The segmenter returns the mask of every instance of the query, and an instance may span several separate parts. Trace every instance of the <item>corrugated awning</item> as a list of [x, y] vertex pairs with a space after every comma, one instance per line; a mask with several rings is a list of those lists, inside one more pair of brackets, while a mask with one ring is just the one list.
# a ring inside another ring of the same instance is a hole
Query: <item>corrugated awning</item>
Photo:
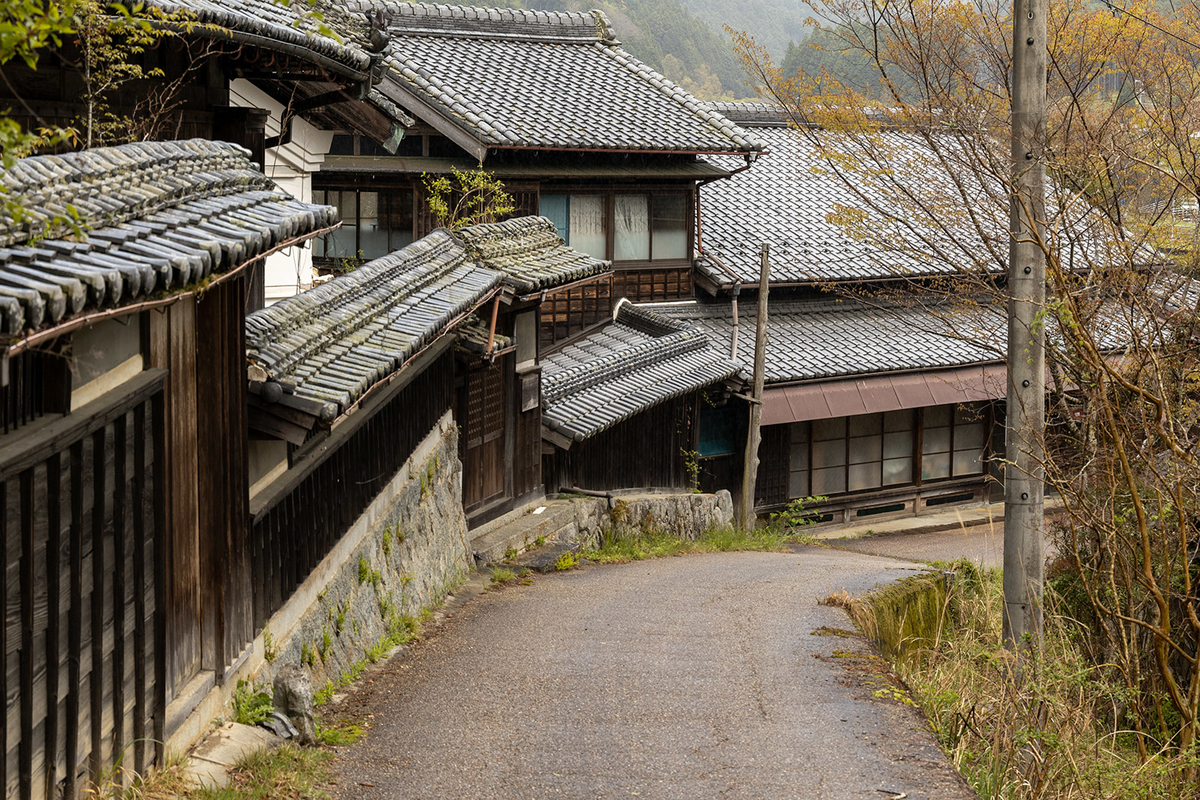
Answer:
[[1006, 365], [992, 364], [921, 373], [848, 379], [769, 389], [763, 393], [762, 425], [772, 425], [865, 414], [1004, 398], [1007, 394]]

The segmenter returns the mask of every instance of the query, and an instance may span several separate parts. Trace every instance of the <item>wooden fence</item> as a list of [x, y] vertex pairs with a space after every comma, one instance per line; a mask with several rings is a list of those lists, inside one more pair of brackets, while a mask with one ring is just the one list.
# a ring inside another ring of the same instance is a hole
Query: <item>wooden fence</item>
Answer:
[[163, 371], [151, 369], [112, 394], [63, 418], [42, 420], [40, 427], [0, 450], [0, 540], [7, 542], [0, 571], [0, 602], [4, 624], [0, 634], [6, 707], [4, 726], [0, 726], [0, 782], [9, 798], [36, 800], [71, 797], [115, 762], [141, 772], [155, 758], [164, 714], [161, 680], [163, 631], [157, 621], [163, 501], [159, 466], [162, 462]]
[[453, 354], [441, 347], [426, 367], [417, 363], [410, 365], [413, 376], [407, 384], [400, 381], [387, 388], [371, 407], [360, 410], [322, 441], [275, 486], [267, 488], [268, 495], [252, 505], [251, 559], [254, 594], [254, 626], [260, 630], [377, 496], [452, 405], [454, 388]]

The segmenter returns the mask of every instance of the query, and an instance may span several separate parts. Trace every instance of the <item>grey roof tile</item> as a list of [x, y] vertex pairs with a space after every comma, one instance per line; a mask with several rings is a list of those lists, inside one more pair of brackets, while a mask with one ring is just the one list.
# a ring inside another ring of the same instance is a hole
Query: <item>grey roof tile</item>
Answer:
[[459, 229], [456, 233], [464, 242], [472, 258], [482, 266], [504, 273], [518, 293], [529, 293], [598, 274], [611, 268], [609, 263], [568, 247], [558, 235], [554, 223], [546, 218], [529, 216], [496, 223], [483, 224]]
[[543, 425], [573, 441], [582, 441], [653, 406], [734, 376], [738, 366], [720, 355], [701, 330], [626, 303], [620, 305], [613, 323], [576, 341], [542, 361]]
[[[954, 185], [950, 171], [919, 137], [898, 132], [886, 133], [885, 146], [894, 152], [885, 163], [870, 166], [896, 176], [874, 181], [852, 169], [845, 172], [856, 188], [852, 191], [821, 151], [822, 146], [851, 155], [864, 151], [842, 133], [789, 127], [777, 107], [764, 103], [713, 103], [709, 106], [739, 122], [766, 142], [769, 151], [746, 170], [702, 189], [703, 252], [697, 252], [696, 271], [721, 286], [730, 286], [733, 278], [705, 253], [713, 255], [747, 284], [758, 280], [761, 244], [770, 243], [772, 284], [811, 284], [946, 275], [958, 272], [1003, 271], [1008, 255], [1008, 196], [1000, 186], [981, 183], [967, 166], [953, 170], [962, 187]], [[1126, 263], [1125, 246], [1102, 215], [1080, 202], [1067, 203], [1065, 213], [1056, 215], [1054, 192], [1048, 196], [1049, 214], [1059, 235], [1059, 256], [1071, 270], [1107, 263], [1110, 247], [1119, 263]], [[854, 237], [832, 217], [841, 208], [863, 213], [869, 238]], [[895, 220], [910, 218], [934, 215], [940, 220], [917, 233]], [[960, 145], [949, 138], [941, 156], [951, 163]], [[728, 156], [713, 156], [710, 161], [731, 170], [740, 164]], [[1144, 247], [1137, 257], [1146, 263], [1158, 263], [1163, 259]], [[971, 197], [974, 219], [966, 218], [959, 192]]]
[[698, 101], [621, 49], [603, 12], [557, 12], [389, 2], [381, 5], [369, 0], [341, 0], [351, 19], [378, 5], [391, 14], [385, 59], [390, 68], [385, 79], [416, 95], [445, 118], [489, 147], [553, 148], [738, 153], [762, 149], [757, 138]]
[[[399, 368], [496, 289], [506, 283], [521, 292], [550, 287], [607, 269], [607, 263], [570, 249], [558, 237], [552, 222], [543, 218], [531, 217], [467, 227], [453, 233], [440, 229], [410, 245], [312, 289], [247, 316], [246, 338], [249, 363], [264, 370], [268, 379], [291, 385], [296, 396], [332, 405], [331, 416], [344, 411], [381, 379]], [[457, 328], [467, 348], [475, 348], [488, 331], [475, 320], [466, 320]], [[499, 336], [496, 347], [507, 346], [507, 339]]]
[[[849, 300], [818, 299], [771, 302], [768, 317], [765, 373], [768, 384], [911, 370], [959, 366], [1004, 360], [1004, 314], [990, 310], [961, 310], [947, 305], [891, 304], [867, 305]], [[730, 303], [683, 303], [657, 307], [660, 313], [705, 331], [718, 351], [729, 354], [733, 329]], [[739, 305], [738, 354], [741, 376], [748, 378], [752, 363], [757, 312], [750, 302]]]
[[[179, 289], [252, 260], [278, 244], [337, 223], [335, 208], [301, 203], [282, 192], [253, 167], [247, 150], [227, 143], [191, 140], [174, 142], [136, 143], [61, 155], [25, 158], [0, 174], [0, 183], [28, 217], [28, 221], [0, 216], [0, 299], [0, 332], [12, 335], [55, 324], [85, 311], [116, 308], [152, 294]], [[77, 232], [63, 220], [73, 213], [82, 228]]]
[[[168, 13], [180, 13], [201, 24], [192, 27], [192, 34], [199, 36], [214, 36], [224, 30], [251, 37], [262, 42], [266, 48], [307, 53], [318, 59], [322, 57], [359, 72], [367, 70], [370, 66], [369, 44], [370, 28], [363, 14], [349, 14], [345, 8], [326, 0], [281, 2], [277, 0], [149, 0], [148, 4]], [[322, 33], [321, 25], [335, 32], [338, 39]]]

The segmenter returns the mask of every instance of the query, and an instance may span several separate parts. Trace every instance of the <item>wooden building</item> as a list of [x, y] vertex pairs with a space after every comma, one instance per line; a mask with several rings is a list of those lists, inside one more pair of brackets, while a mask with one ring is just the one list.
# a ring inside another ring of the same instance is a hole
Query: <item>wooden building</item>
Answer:
[[[445, 411], [452, 409], [459, 428], [463, 508], [473, 526], [541, 496], [541, 409], [537, 355], [542, 307], [554, 312], [556, 292], [568, 298], [581, 287], [612, 280], [607, 264], [563, 245], [550, 221], [538, 218], [522, 218], [450, 231], [439, 229], [419, 241], [302, 294], [277, 303], [246, 318], [250, 365], [253, 546], [263, 552], [264, 572], [285, 560], [295, 566], [259, 613], [268, 616], [326, 552], [374, 494], [368, 487], [341, 501], [349, 516], [324, 517], [313, 512], [338, 485], [371, 486], [366, 477], [390, 476]], [[288, 560], [273, 554], [279, 546], [307, 548]], [[423, 371], [439, 374], [433, 395], [420, 377]], [[366, 448], [379, 456], [358, 456], [356, 448]], [[382, 438], [372, 423], [392, 432]], [[434, 401], [427, 414], [412, 412]]]
[[[246, 150], [229, 144], [192, 140], [128, 145], [18, 161], [5, 175], [13, 199], [31, 214], [33, 225], [5, 218], [0, 226], [0, 289], [5, 349], [0, 350], [0, 536], [5, 544], [0, 580], [5, 724], [0, 730], [0, 782], [9, 798], [71, 797], [118, 760], [139, 772], [151, 762], [196, 693], [221, 680], [252, 639], [250, 564], [244, 540], [246, 417], [243, 330], [248, 264], [336, 225], [333, 209], [302, 204], [280, 193], [255, 169]], [[66, 208], [77, 212], [83, 230], [65, 221]]]
[[735, 377], [739, 367], [718, 353], [701, 330], [622, 300], [611, 323], [588, 333], [543, 360], [544, 472], [547, 492], [636, 488], [695, 489], [698, 485], [699, 414], [706, 401], [723, 400], [728, 392], [724, 382]]
[[[738, 358], [744, 380], [750, 377], [756, 322], [756, 292], [762, 244], [770, 243], [771, 279], [760, 456], [755, 503], [765, 513], [798, 498], [822, 495], [821, 519], [835, 523], [849, 523], [991, 500], [1004, 445], [1003, 406], [1006, 388], [1004, 309], [962, 305], [920, 287], [933, 280], [953, 280], [963, 266], [922, 250], [920, 242], [900, 242], [888, 250], [850, 236], [827, 216], [836, 207], [858, 208], [861, 202], [822, 161], [812, 138], [793, 130], [779, 108], [763, 103], [714, 103], [712, 108], [735, 120], [767, 145], [769, 151], [750, 169], [703, 188], [703, 217], [697, 230], [696, 271], [699, 301], [664, 306], [661, 312], [706, 331], [715, 345]], [[703, 413], [700, 451], [705, 487], [739, 487], [748, 409], [737, 400]], [[923, 156], [919, 141], [898, 138], [895, 146], [910, 148], [912, 174], [903, 176], [928, 191], [950, 180]], [[959, 244], [986, 246], [973, 231], [965, 231]], [[729, 169], [733, 160], [713, 157]]]
[[312, 262], [328, 273], [383, 256], [427, 235], [438, 225], [429, 212], [423, 177], [483, 167], [502, 181], [515, 200], [515, 216], [540, 215], [552, 220], [564, 241], [574, 249], [613, 264], [615, 295], [646, 301], [691, 297], [696, 186], [728, 175], [732, 170], [712, 164], [705, 155], [719, 153], [744, 163], [762, 148], [755, 139], [622, 51], [603, 12], [573, 13], [418, 4], [388, 4], [382, 69], [373, 93], [393, 103], [393, 131], [362, 131], [315, 111], [294, 114], [333, 134], [327, 153], [311, 154], [313, 200], [337, 207], [345, 225], [316, 245]]

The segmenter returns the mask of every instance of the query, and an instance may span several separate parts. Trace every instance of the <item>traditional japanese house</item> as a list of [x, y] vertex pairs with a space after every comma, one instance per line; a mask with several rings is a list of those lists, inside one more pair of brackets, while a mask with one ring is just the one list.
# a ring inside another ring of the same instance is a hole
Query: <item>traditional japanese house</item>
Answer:
[[704, 156], [723, 153], [742, 166], [762, 148], [755, 139], [622, 51], [603, 12], [574, 13], [355, 1], [344, 4], [355, 15], [376, 8], [386, 15], [385, 66], [375, 90], [416, 121], [387, 139], [339, 126], [312, 182], [315, 200], [338, 207], [345, 225], [318, 245], [313, 261], [328, 272], [389, 253], [428, 234], [437, 224], [428, 210], [422, 177], [468, 171], [480, 165], [500, 179], [515, 199], [515, 216], [538, 214], [553, 220], [562, 238], [574, 249], [613, 264], [615, 295], [646, 301], [692, 297], [694, 198], [697, 183], [726, 176], [735, 168], [713, 166]]
[[[838, 523], [885, 515], [916, 514], [929, 507], [989, 500], [993, 457], [1003, 452], [1002, 400], [1006, 395], [1003, 312], [983, 307], [968, 311], [930, 294], [901, 291], [924, 277], [955, 276], [956, 266], [936, 257], [916, 258], [908, 247], [886, 252], [851, 236], [828, 217], [836, 207], [856, 207], [857, 199], [823, 163], [812, 139], [791, 128], [780, 110], [762, 103], [713, 105], [764, 141], [770, 151], [746, 171], [703, 187], [695, 277], [705, 301], [662, 307], [661, 312], [706, 330], [715, 344], [742, 363], [742, 378], [748, 378], [754, 350], [756, 289], [763, 243], [770, 244], [771, 286], [756, 507], [766, 512], [799, 497], [825, 496], [821, 518]], [[739, 401], [703, 411], [700, 452], [705, 486], [739, 486], [744, 445], [746, 405]], [[937, 183], [936, 174], [920, 179]]]
[[[393, 472], [442, 416], [450, 413], [459, 428], [463, 507], [472, 525], [541, 495], [541, 410], [537, 356], [541, 295], [612, 276], [607, 264], [563, 245], [548, 219], [521, 218], [449, 232], [440, 228], [416, 242], [301, 295], [287, 299], [247, 317], [247, 341], [251, 370], [251, 468], [254, 547], [263, 553], [263, 569], [273, 590], [257, 612], [263, 622], [376, 493], [363, 476]], [[364, 486], [339, 506], [346, 514], [321, 517], [313, 509], [344, 485]], [[279, 547], [288, 547], [290, 570], [280, 579], [270, 572], [280, 564]], [[608, 293], [602, 293], [601, 308], [590, 313], [607, 318]]]
[[9, 798], [75, 797], [87, 782], [119, 763], [143, 771], [207, 688], [223, 680], [254, 637], [250, 554], [246, 545], [246, 397], [243, 320], [251, 263], [335, 226], [334, 209], [301, 203], [282, 193], [255, 168], [247, 150], [230, 144], [189, 140], [136, 144], [20, 160], [5, 172], [6, 201], [24, 210], [18, 220], [7, 205], [0, 227], [0, 531], [5, 546], [0, 564], [0, 647], [6, 713], [0, 731], [0, 784]]
[[[302, 120], [301, 116], [357, 134], [387, 138], [399, 123], [413, 122], [371, 86], [381, 61], [381, 34], [366, 16], [325, 3], [318, 16], [304, 3], [277, 3], [272, 0], [226, 0], [218, 4], [201, 0], [153, 0], [135, 14], [141, 22], [162, 36], [144, 51], [121, 54], [133, 67], [142, 69], [147, 77], [126, 82], [90, 102], [80, 41], [64, 36], [61, 46], [45, 47], [34, 70], [18, 60], [5, 65], [6, 82], [0, 88], [0, 99], [9, 110], [7, 116], [31, 131], [47, 125], [74, 128], [78, 135], [65, 146], [75, 149], [90, 141], [98, 144], [198, 137], [235, 143], [251, 150], [251, 160], [279, 179], [293, 196], [312, 199], [307, 176], [316, 165], [310, 159], [314, 139], [328, 145], [329, 135]], [[294, 248], [291, 253], [270, 258], [274, 277], [267, 278], [265, 265], [254, 265], [248, 308], [263, 305], [266, 283], [284, 284], [272, 293], [294, 293], [300, 263], [309, 263], [311, 248]], [[283, 103], [295, 114], [281, 125], [268, 119]], [[104, 120], [88, 130], [89, 113]]]

